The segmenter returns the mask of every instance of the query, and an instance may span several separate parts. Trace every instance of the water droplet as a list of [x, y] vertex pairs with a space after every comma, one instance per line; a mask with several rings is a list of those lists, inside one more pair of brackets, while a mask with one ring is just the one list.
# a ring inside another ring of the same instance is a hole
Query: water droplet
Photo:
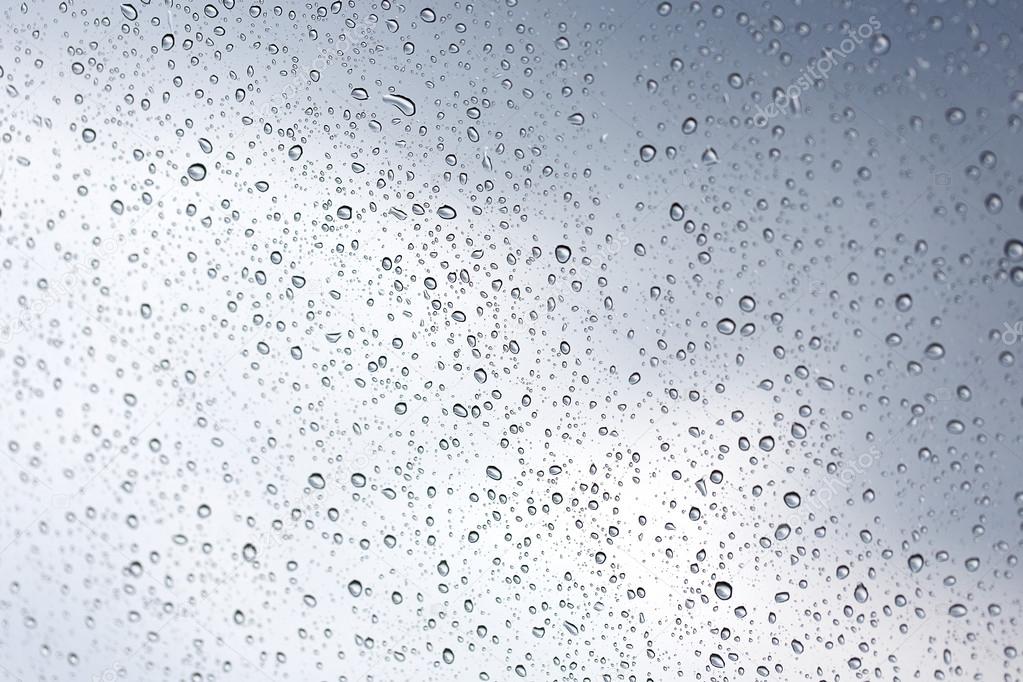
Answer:
[[416, 111], [416, 106], [413, 100], [405, 96], [396, 94], [388, 94], [383, 96], [383, 101], [396, 107], [400, 112], [406, 116], [413, 116]]
[[873, 54], [880, 56], [885, 54], [891, 49], [891, 42], [888, 36], [882, 33], [876, 33], [871, 37], [870, 47]]

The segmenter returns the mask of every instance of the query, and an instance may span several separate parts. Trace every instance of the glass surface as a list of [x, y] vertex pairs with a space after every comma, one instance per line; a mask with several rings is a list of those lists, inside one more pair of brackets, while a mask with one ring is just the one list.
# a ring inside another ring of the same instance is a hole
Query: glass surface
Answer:
[[0, 680], [375, 681], [1022, 680], [1023, 514], [1023, 4], [1018, 0], [639, 2], [620, 0], [337, 1], [321, 3], [6, 1], [0, 12]]

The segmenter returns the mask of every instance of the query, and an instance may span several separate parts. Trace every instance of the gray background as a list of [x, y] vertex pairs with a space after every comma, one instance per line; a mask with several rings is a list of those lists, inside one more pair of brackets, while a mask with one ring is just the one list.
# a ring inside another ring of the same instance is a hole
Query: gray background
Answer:
[[[171, 5], [152, 3], [8, 3], [0, 45], [0, 248], [3, 513], [0, 522], [0, 673], [12, 680], [744, 679], [1020, 679], [1021, 399], [1019, 373], [1021, 255], [1009, 259], [1005, 243], [1021, 238], [1020, 3], [619, 3], [465, 2], [424, 5], [389, 3]], [[762, 126], [752, 116], [804, 68], [874, 16], [889, 45], [869, 38], [787, 111]], [[719, 333], [722, 318], [755, 326], [749, 335]], [[416, 102], [411, 117], [383, 98], [391, 92]], [[733, 586], [729, 601], [714, 595], [719, 581]]]

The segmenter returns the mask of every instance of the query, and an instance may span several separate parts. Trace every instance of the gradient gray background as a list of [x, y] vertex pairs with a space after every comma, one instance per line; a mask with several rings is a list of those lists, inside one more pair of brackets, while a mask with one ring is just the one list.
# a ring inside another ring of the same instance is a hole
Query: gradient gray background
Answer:
[[[421, 4], [265, 5], [254, 18], [249, 4], [169, 6], [153, 0], [130, 21], [116, 3], [8, 3], [0, 45], [0, 194], [4, 487], [0, 534], [0, 673], [12, 680], [170, 680], [651, 679], [782, 679], [1020, 679], [1021, 399], [1018, 371], [1021, 264], [1006, 258], [1005, 242], [1021, 238], [1020, 3], [796, 3], [656, 3], [430, 3], [437, 21], [424, 21]], [[886, 52], [866, 40], [789, 112], [757, 127], [752, 115], [808, 63], [874, 15], [891, 44]], [[751, 336], [718, 333], [724, 317], [756, 326]], [[382, 98], [391, 90], [417, 103], [410, 117]], [[192, 163], [206, 164], [204, 181], [186, 179]], [[730, 601], [714, 596], [717, 581], [733, 585]], [[1004, 200], [999, 214], [984, 208], [992, 192]], [[678, 201], [692, 226], [668, 217]], [[959, 126], [945, 119], [951, 106], [966, 113]], [[782, 501], [790, 490], [803, 498], [795, 510]]]

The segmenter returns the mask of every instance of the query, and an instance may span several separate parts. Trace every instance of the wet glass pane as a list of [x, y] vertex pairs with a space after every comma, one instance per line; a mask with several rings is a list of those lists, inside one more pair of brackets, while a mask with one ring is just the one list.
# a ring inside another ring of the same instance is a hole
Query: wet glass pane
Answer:
[[339, 0], [308, 3], [51, 0], [0, 5], [0, 572], [0, 680], [343, 681], [982, 680], [1022, 680], [1023, 446], [1023, 4], [1020, 0], [896, 1]]

